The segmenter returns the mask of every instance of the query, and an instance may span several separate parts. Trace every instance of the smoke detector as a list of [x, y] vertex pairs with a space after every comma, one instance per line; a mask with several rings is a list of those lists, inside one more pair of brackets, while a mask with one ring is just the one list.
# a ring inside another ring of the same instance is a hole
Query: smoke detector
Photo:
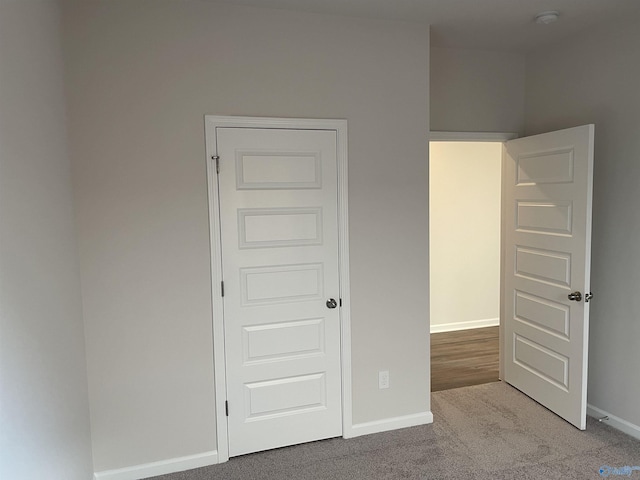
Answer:
[[559, 12], [555, 11], [546, 11], [538, 14], [535, 18], [536, 23], [541, 24], [547, 25], [553, 23], [557, 21], [559, 17]]

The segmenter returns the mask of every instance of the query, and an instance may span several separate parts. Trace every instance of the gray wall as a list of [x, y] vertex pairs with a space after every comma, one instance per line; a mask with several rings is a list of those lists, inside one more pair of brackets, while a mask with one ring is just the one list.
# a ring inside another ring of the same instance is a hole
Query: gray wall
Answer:
[[431, 83], [430, 97], [431, 101], [431, 131], [503, 132], [523, 133], [524, 122], [525, 55], [511, 53], [442, 48], [431, 48], [431, 63], [430, 67]]
[[640, 410], [637, 403], [640, 398], [640, 297], [638, 293], [640, 282], [640, 124], [640, 27], [637, 21], [619, 23], [586, 32], [582, 35], [533, 53], [527, 59], [526, 134], [532, 134], [589, 123], [595, 123], [595, 151], [593, 217], [592, 287], [595, 297], [591, 307], [591, 320], [588, 403], [636, 425], [640, 425]]
[[[428, 264], [428, 164], [427, 160], [429, 29], [412, 24], [236, 7], [208, 2], [159, 0], [68, 2], [64, 17], [71, 146], [86, 329], [95, 468], [99, 471], [210, 451], [216, 448], [214, 407], [207, 200], [204, 149], [203, 114], [341, 118], [349, 120], [349, 175], [352, 297], [353, 411], [355, 424], [429, 411]], [[391, 389], [377, 389], [377, 370], [390, 370]]]
[[88, 480], [92, 472], [85, 354], [69, 163], [67, 150], [62, 58], [59, 35], [59, 12], [55, 2], [47, 0], [9, 1], [0, 2], [0, 393], [0, 479]]

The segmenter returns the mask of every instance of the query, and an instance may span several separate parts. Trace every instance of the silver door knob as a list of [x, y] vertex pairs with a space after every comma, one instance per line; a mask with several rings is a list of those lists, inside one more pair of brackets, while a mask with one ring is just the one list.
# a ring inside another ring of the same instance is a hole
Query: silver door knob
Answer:
[[572, 293], [571, 292], [568, 296], [568, 299], [572, 301], [580, 301], [582, 300], [582, 296], [581, 292], [577, 291]]
[[337, 307], [337, 303], [335, 299], [331, 298], [330, 299], [326, 301], [326, 305], [329, 309], [333, 309]]

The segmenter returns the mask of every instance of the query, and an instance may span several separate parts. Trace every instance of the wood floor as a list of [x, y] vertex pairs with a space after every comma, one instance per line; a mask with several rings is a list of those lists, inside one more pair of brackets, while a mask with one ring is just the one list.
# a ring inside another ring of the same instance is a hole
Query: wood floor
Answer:
[[499, 349], [499, 327], [492, 327], [431, 334], [431, 388], [432, 392], [498, 381]]

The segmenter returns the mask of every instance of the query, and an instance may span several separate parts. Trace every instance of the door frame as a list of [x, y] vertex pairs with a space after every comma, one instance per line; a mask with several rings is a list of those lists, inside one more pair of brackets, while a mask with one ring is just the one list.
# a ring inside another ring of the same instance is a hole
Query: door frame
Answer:
[[[499, 314], [500, 318], [499, 327], [499, 379], [503, 380], [504, 366], [504, 350], [503, 346], [504, 332], [504, 320], [505, 316], [504, 307], [505, 251], [503, 247], [505, 243], [506, 230], [505, 229], [505, 214], [506, 210], [505, 199], [505, 159], [503, 154], [501, 160], [501, 173], [500, 196], [501, 213], [500, 228], [500, 305]], [[504, 142], [518, 138], [520, 134], [512, 132], [469, 132], [447, 131], [431, 131], [429, 137], [429, 142], [433, 141], [446, 142], [501, 142], [504, 149]], [[431, 255], [430, 247], [429, 249], [429, 255]]]
[[216, 129], [220, 127], [335, 131], [337, 139], [338, 241], [339, 288], [342, 304], [340, 309], [341, 337], [342, 436], [349, 439], [352, 435], [352, 399], [350, 301], [348, 195], [348, 164], [347, 119], [317, 119], [205, 115], [205, 142], [210, 240], [212, 318], [213, 332], [216, 439], [218, 463], [226, 462], [229, 458], [228, 428], [225, 407], [227, 386], [226, 375], [226, 356], [224, 338], [224, 315], [222, 294], [220, 286], [222, 281], [221, 230], [219, 211], [219, 197], [217, 171], [215, 158], [217, 154]]

